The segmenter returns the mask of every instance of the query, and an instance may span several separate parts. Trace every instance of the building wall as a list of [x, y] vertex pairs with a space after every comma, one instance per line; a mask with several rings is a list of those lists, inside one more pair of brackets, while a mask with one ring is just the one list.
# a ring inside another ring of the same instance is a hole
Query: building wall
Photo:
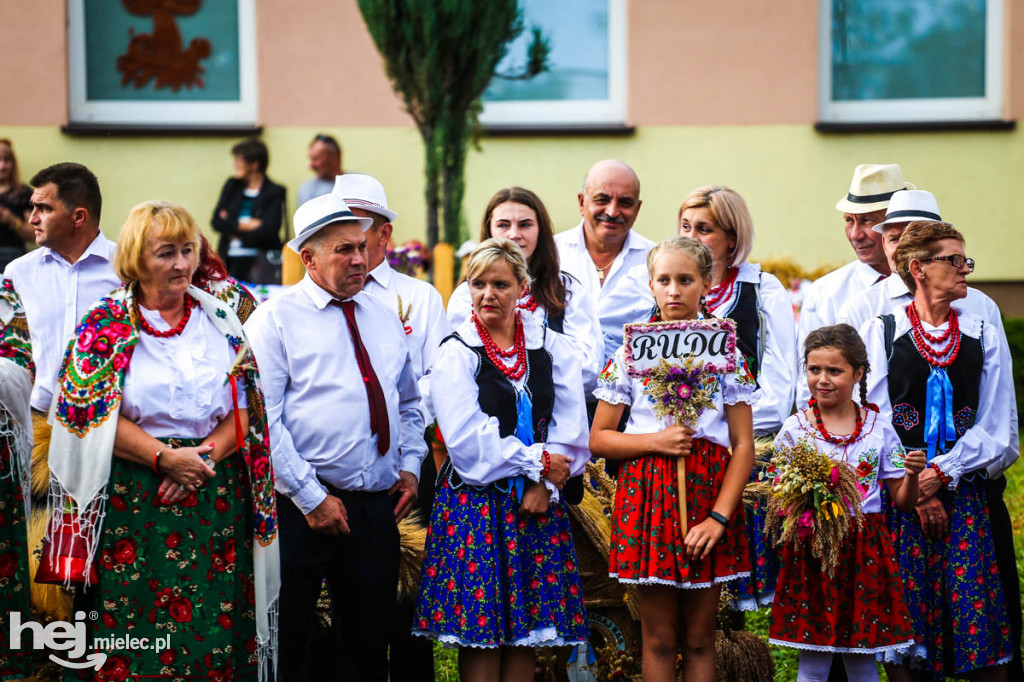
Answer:
[[[676, 0], [631, 0], [629, 16], [629, 121], [636, 133], [623, 136], [560, 136], [486, 137], [469, 159], [465, 213], [470, 234], [476, 235], [482, 209], [495, 189], [517, 183], [531, 188], [544, 198], [560, 230], [579, 222], [576, 194], [586, 168], [597, 159], [615, 156], [633, 165], [641, 176], [643, 205], [637, 228], [655, 240], [672, 235], [679, 201], [694, 187], [710, 182], [733, 186], [747, 198], [758, 232], [753, 258], [789, 255], [806, 268], [852, 258], [834, 203], [847, 191], [852, 168], [859, 163], [900, 162], [909, 181], [936, 193], [944, 215], [966, 233], [978, 280], [1022, 281], [1017, 255], [1024, 250], [1024, 234], [1017, 228], [1016, 189], [1024, 183], [1024, 139], [1019, 131], [933, 132], [890, 134], [819, 134], [813, 129], [817, 108], [817, 15], [810, 0], [730, 0], [718, 3], [681, 3]], [[387, 186], [391, 206], [400, 213], [395, 236], [400, 240], [424, 236], [422, 149], [418, 134], [393, 93], [353, 0], [257, 0], [259, 116], [271, 154], [270, 176], [289, 187], [291, 208], [298, 185], [309, 176], [304, 150], [315, 132], [331, 132], [343, 142], [346, 169], [374, 174]], [[11, 0], [0, 3], [0, 37], [18, 59], [17, 68], [0, 70], [0, 92], [18, 94], [0, 98], [0, 136], [13, 138], [25, 177], [41, 167], [62, 160], [77, 160], [96, 170], [105, 194], [103, 229], [113, 238], [125, 213], [138, 201], [161, 198], [182, 203], [207, 227], [220, 187], [231, 170], [230, 147], [237, 138], [76, 136], [59, 131], [67, 121], [65, 10], [62, 0]], [[1007, 5], [1006, 107], [1009, 118], [1024, 111], [1021, 90], [1010, 78], [1024, 66], [1024, 13]]]

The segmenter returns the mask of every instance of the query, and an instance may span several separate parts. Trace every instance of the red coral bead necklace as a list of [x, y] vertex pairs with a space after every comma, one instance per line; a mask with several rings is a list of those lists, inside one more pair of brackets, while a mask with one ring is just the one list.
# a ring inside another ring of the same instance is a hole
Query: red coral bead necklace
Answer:
[[830, 443], [838, 445], [848, 445], [856, 441], [860, 436], [864, 422], [861, 407], [856, 407], [856, 419], [854, 431], [850, 435], [841, 436], [833, 435], [825, 428], [819, 407], [816, 400], [812, 398], [808, 401], [815, 419], [815, 425], [817, 430], [824, 440]]
[[725, 278], [719, 285], [712, 287], [706, 299], [706, 303], [709, 311], [714, 311], [725, 301], [730, 299], [734, 290], [738, 272], [738, 267], [731, 267], [728, 272]]
[[[509, 380], [518, 381], [525, 375], [526, 363], [525, 333], [522, 321], [519, 314], [515, 314], [515, 332], [513, 348], [509, 351], [505, 351], [499, 348], [484, 325], [474, 311], [472, 318], [488, 358]], [[516, 357], [515, 363], [511, 366], [507, 366], [501, 358], [511, 358]]]
[[185, 311], [179, 323], [173, 328], [166, 330], [158, 330], [151, 325], [139, 309], [139, 315], [140, 327], [145, 333], [158, 338], [168, 338], [181, 335], [190, 320], [192, 309], [197, 303], [195, 299], [186, 293], [184, 297], [185, 307]]
[[[913, 302], [906, 307], [907, 316], [911, 324], [911, 335], [915, 346], [924, 359], [933, 367], [944, 368], [950, 366], [955, 360], [958, 355], [962, 337], [959, 327], [958, 315], [955, 309], [950, 309], [947, 330], [941, 334], [932, 334], [925, 330], [919, 315]], [[931, 344], [939, 344], [946, 342], [945, 346], [937, 350]]]

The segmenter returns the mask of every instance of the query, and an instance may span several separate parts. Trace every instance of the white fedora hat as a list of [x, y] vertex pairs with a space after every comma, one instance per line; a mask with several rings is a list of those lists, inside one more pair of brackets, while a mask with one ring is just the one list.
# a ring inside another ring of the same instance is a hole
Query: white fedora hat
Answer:
[[884, 221], [876, 224], [872, 228], [874, 232], [883, 233], [886, 225], [901, 224], [917, 221], [942, 221], [936, 199], [932, 193], [926, 190], [914, 190], [897, 191], [890, 200]]
[[844, 213], [863, 214], [887, 208], [890, 199], [896, 191], [917, 189], [914, 185], [905, 181], [900, 167], [895, 164], [861, 164], [856, 167], [848, 194], [837, 202], [836, 209]]
[[388, 208], [385, 191], [381, 183], [375, 178], [368, 175], [350, 173], [336, 176], [333, 193], [342, 198], [349, 206], [363, 209], [386, 217], [389, 222], [396, 219], [398, 214]]
[[290, 248], [298, 252], [305, 241], [323, 228], [336, 223], [357, 223], [364, 231], [372, 225], [372, 218], [355, 216], [344, 201], [336, 195], [328, 193], [310, 200], [298, 207], [294, 215], [294, 224], [297, 235], [287, 243]]

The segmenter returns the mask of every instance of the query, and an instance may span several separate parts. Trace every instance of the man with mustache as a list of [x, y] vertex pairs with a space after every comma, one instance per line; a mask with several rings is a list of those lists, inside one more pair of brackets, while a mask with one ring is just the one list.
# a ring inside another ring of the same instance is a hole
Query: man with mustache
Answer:
[[[582, 220], [578, 226], [555, 235], [562, 270], [576, 277], [598, 303], [598, 314], [604, 337], [604, 360], [610, 358], [622, 342], [622, 324], [639, 321], [650, 309], [650, 294], [646, 286], [646, 256], [655, 243], [632, 230], [641, 205], [639, 179], [631, 167], [618, 160], [603, 160], [594, 164], [587, 173], [578, 200]], [[637, 266], [644, 270], [643, 290], [638, 290], [636, 278], [628, 276]]]
[[[399, 537], [397, 525], [416, 501], [418, 475], [426, 450], [419, 392], [402, 325], [393, 308], [363, 292], [367, 271], [366, 232], [373, 218], [356, 216], [336, 193], [315, 197], [298, 208], [293, 221], [298, 234], [288, 245], [300, 254], [307, 273], [300, 283], [256, 308], [244, 326], [261, 372], [273, 452], [281, 542], [281, 579], [278, 680], [324, 679], [325, 673], [315, 666], [338, 665], [340, 680], [386, 680], [388, 640], [398, 581]], [[332, 597], [332, 627], [339, 641], [335, 652], [309, 651], [316, 604], [325, 578]]]
[[[857, 257], [854, 261], [816, 280], [808, 287], [798, 321], [798, 348], [802, 348], [805, 339], [810, 332], [821, 327], [836, 324], [839, 311], [848, 299], [884, 280], [891, 272], [882, 244], [882, 235], [872, 229], [875, 225], [884, 221], [890, 199], [895, 192], [907, 189], [916, 189], [914, 185], [905, 181], [899, 166], [895, 164], [861, 164], [856, 167], [848, 194], [837, 202], [836, 207], [844, 216], [846, 236]], [[797, 381], [797, 408], [805, 409], [810, 395], [805, 381]]]

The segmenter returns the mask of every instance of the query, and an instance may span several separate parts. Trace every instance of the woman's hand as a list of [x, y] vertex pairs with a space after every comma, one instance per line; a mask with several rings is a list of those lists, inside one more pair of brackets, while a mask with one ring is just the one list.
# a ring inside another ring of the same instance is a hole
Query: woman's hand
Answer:
[[[204, 459], [216, 446], [212, 443], [193, 447], [169, 448], [162, 451], [159, 465], [169, 479], [184, 489], [194, 490], [215, 474], [212, 460]], [[161, 488], [165, 487], [163, 482]]]
[[549, 453], [550, 461], [550, 468], [545, 478], [561, 490], [570, 476], [570, 459], [562, 455], [553, 453]]
[[686, 457], [690, 455], [692, 450], [692, 437], [695, 430], [687, 426], [673, 425], [661, 431], [649, 435], [652, 454], [674, 457]]
[[942, 486], [942, 482], [936, 471], [932, 468], [926, 468], [919, 474], [919, 502], [923, 502], [931, 498], [939, 491]]
[[906, 474], [920, 474], [926, 467], [926, 456], [924, 451], [920, 450], [905, 452], [904, 463]]
[[[178, 483], [168, 475], [162, 480], [158, 490], [158, 494], [163, 504], [175, 504], [183, 500], [190, 494], [197, 491], [197, 488], [193, 486], [183, 486]], [[211, 469], [215, 468], [214, 462], [210, 459], [208, 463]]]
[[690, 527], [684, 540], [684, 544], [686, 548], [686, 555], [688, 560], [702, 559], [706, 558], [714, 547], [725, 534], [725, 526], [719, 522], [709, 517], [699, 524]]
[[948, 530], [948, 516], [942, 503], [938, 498], [932, 497], [916, 505], [916, 509], [925, 535], [930, 538], [941, 538], [945, 536]]
[[543, 483], [533, 483], [525, 490], [519, 510], [520, 515], [542, 515], [548, 512], [551, 493]]

